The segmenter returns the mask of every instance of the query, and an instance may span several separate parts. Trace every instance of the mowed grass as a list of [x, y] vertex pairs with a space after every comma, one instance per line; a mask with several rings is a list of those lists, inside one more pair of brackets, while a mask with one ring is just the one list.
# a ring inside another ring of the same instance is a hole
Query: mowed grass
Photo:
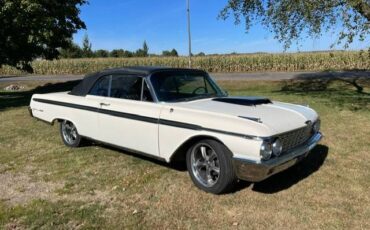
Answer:
[[117, 229], [310, 229], [370, 229], [370, 94], [370, 83], [365, 81], [360, 83], [365, 86], [364, 93], [357, 93], [353, 87], [343, 82], [331, 82], [324, 90], [315, 82], [304, 81], [274, 82], [225, 81], [219, 83], [233, 95], [253, 95], [266, 96], [272, 99], [301, 104], [308, 104], [320, 113], [325, 137], [308, 158], [300, 164], [265, 181], [253, 184], [240, 182], [234, 193], [218, 196], [205, 193], [195, 188], [182, 165], [169, 165], [100, 145], [92, 145], [76, 149], [67, 148], [63, 145], [59, 135], [58, 126], [51, 126], [31, 118], [28, 113], [26, 106], [32, 92], [45, 92], [70, 88], [72, 84], [54, 84], [32, 90], [41, 83], [19, 83], [26, 87], [25, 92], [12, 93], [1, 91], [0, 97], [0, 229], [89, 229], [94, 228]]

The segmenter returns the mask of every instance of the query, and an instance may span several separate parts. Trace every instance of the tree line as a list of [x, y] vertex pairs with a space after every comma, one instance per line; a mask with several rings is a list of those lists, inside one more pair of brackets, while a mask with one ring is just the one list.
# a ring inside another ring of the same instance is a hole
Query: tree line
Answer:
[[164, 50], [161, 55], [153, 54], [149, 54], [149, 47], [146, 41], [143, 42], [142, 48], [135, 50], [137, 51], [132, 51], [121, 49], [114, 49], [110, 51], [104, 49], [92, 50], [92, 45], [87, 35], [83, 38], [82, 47], [71, 41], [67, 48], [60, 49], [59, 53], [60, 53], [59, 57], [62, 58], [104, 58], [108, 57], [119, 58], [142, 57], [156, 56], [177, 57], [179, 56], [176, 49], [168, 50]]

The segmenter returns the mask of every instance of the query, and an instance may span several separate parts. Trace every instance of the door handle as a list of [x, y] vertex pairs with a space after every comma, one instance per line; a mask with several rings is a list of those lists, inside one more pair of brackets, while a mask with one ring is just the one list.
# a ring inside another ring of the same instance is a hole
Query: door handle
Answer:
[[110, 106], [110, 104], [104, 103], [100, 103], [100, 106]]

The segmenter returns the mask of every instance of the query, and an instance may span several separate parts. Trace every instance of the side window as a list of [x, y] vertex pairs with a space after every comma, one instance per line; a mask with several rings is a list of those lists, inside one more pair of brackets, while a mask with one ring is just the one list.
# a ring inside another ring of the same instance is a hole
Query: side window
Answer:
[[102, 77], [98, 80], [90, 91], [89, 93], [90, 95], [101, 96], [108, 97], [109, 95], [109, 86], [111, 77], [109, 74], [108, 76], [104, 76]]
[[143, 78], [134, 76], [126, 75], [116, 75], [112, 77], [111, 90], [110, 97], [117, 98], [132, 100], [141, 100], [141, 91]]

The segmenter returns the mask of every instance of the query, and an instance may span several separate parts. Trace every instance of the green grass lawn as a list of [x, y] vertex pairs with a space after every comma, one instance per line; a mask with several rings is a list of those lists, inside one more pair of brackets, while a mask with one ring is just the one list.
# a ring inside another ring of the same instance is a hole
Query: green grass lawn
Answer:
[[[365, 86], [364, 93], [359, 93], [350, 85], [342, 81], [328, 83], [313, 81], [266, 82], [248, 81], [239, 82], [231, 81], [219, 83], [233, 95], [255, 95], [266, 96], [272, 99], [301, 104], [308, 104], [320, 113], [322, 124], [322, 130], [325, 136], [320, 145], [315, 148], [308, 159], [288, 170], [259, 183], [252, 184], [244, 182], [240, 182], [234, 193], [218, 196], [204, 193], [194, 186], [182, 165], [169, 165], [99, 145], [92, 145], [76, 149], [71, 149], [64, 146], [59, 135], [58, 126], [51, 126], [31, 118], [27, 111], [30, 95], [35, 92], [48, 92], [57, 90], [70, 89], [75, 83], [52, 84], [36, 88], [41, 82], [19, 83], [26, 87], [25, 91], [13, 93], [0, 91], [0, 229], [84, 229], [95, 228], [118, 229], [223, 229], [227, 228], [236, 229], [306, 229], [310, 228], [339, 229], [370, 229], [370, 82], [359, 82]], [[7, 85], [1, 84], [1, 89]]]

